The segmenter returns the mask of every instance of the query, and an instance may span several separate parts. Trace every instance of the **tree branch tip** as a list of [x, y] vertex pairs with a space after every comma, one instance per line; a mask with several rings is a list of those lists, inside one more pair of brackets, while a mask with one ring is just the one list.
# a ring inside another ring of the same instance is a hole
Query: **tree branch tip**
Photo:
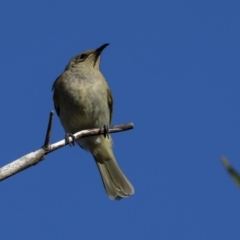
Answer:
[[49, 149], [49, 145], [51, 133], [53, 120], [54, 113], [53, 109], [52, 111], [50, 111], [48, 124], [45, 138], [44, 144], [42, 148], [46, 150], [48, 150]]

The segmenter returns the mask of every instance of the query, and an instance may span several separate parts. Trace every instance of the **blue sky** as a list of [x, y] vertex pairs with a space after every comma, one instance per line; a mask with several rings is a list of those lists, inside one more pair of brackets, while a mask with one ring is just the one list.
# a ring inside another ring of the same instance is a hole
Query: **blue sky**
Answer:
[[[71, 57], [85, 50], [96, 48], [106, 42], [111, 44], [102, 54], [101, 69], [111, 88], [114, 98], [114, 111], [113, 124], [133, 122], [135, 126], [134, 130], [113, 135], [115, 155], [122, 169], [134, 185], [136, 193], [132, 197], [119, 201], [112, 201], [108, 199], [103, 188], [98, 171], [91, 156], [78, 147], [66, 147], [48, 155], [45, 161], [2, 182], [0, 186], [1, 198], [0, 230], [2, 239], [163, 239], [167, 240], [178, 239], [216, 239], [220, 240], [235, 239], [239, 236], [239, 191], [220, 163], [220, 154], [226, 155], [233, 165], [240, 171], [240, 106], [240, 31], [240, 1], [234, 1], [107, 1], [31, 1], [1, 1], [0, 6], [0, 56], [1, 72], [0, 104], [1, 116], [0, 120], [1, 142], [1, 166], [6, 164], [42, 146], [44, 139], [49, 112], [53, 108], [51, 87], [53, 82], [61, 73]], [[51, 141], [56, 142], [64, 137], [64, 132], [56, 115], [55, 117]]]

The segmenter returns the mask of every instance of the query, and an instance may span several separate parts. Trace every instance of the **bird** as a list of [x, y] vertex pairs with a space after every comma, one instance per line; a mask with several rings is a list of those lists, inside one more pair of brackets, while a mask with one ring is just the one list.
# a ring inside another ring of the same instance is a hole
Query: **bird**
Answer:
[[[61, 75], [55, 80], [52, 87], [53, 93], [53, 100], [55, 109], [66, 134], [73, 134], [81, 130], [104, 127], [106, 131], [112, 120], [113, 110], [113, 99], [111, 91], [105, 79], [100, 70], [100, 56], [102, 51], [110, 44], [106, 43], [96, 49], [83, 52], [72, 58], [65, 68]], [[130, 196], [134, 194], [134, 187], [124, 174], [120, 168], [113, 153], [112, 147], [113, 143], [111, 136], [101, 135], [82, 138], [76, 140], [77, 144], [82, 148], [91, 153], [99, 170], [104, 187], [109, 198], [113, 200], [119, 200]]]

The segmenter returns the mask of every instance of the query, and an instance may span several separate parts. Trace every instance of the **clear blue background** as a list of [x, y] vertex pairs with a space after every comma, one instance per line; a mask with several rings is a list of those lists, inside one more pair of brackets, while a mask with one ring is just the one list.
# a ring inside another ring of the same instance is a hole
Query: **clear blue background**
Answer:
[[[29, 1], [1, 1], [0, 6], [0, 79], [1, 83], [0, 96], [1, 166], [41, 147], [44, 140], [49, 111], [53, 109], [51, 86], [56, 77], [61, 73], [71, 57], [85, 50], [99, 47], [103, 43], [109, 42], [110, 46], [103, 51], [101, 68], [112, 90], [115, 104], [113, 124], [132, 122], [136, 125], [134, 130], [113, 135], [115, 155], [121, 167], [135, 187], [136, 193], [132, 197], [119, 201], [112, 201], [107, 198], [97, 169], [91, 155], [76, 147], [66, 147], [48, 155], [45, 161], [0, 183], [0, 231], [1, 239], [147, 239], [186, 239], [223, 240], [240, 238], [239, 224], [240, 206], [239, 191], [226, 172], [219, 160], [220, 154], [225, 154], [236, 168], [240, 168], [240, 1], [159, 1], [155, 0], [143, 1], [66, 1]], [[55, 117], [51, 143], [64, 138], [64, 132], [56, 115]]]

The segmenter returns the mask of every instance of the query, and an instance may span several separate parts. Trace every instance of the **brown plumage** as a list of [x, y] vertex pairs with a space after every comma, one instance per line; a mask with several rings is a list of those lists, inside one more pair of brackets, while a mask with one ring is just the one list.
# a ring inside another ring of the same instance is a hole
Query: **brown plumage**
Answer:
[[[99, 70], [100, 60], [100, 55], [102, 51], [108, 44], [105, 44], [97, 49], [84, 52], [73, 58], [66, 67], [64, 72], [57, 78], [53, 85], [54, 94], [53, 95], [54, 105], [63, 127], [67, 133], [74, 133], [82, 130], [101, 127], [106, 124], [109, 125], [111, 124], [113, 109], [113, 100], [111, 92], [105, 79]], [[82, 148], [91, 152], [95, 160], [101, 176], [106, 191], [110, 199], [119, 199], [130, 196], [134, 193], [134, 188], [119, 167], [112, 151], [112, 139], [102, 136], [96, 136], [79, 139], [76, 141]]]

